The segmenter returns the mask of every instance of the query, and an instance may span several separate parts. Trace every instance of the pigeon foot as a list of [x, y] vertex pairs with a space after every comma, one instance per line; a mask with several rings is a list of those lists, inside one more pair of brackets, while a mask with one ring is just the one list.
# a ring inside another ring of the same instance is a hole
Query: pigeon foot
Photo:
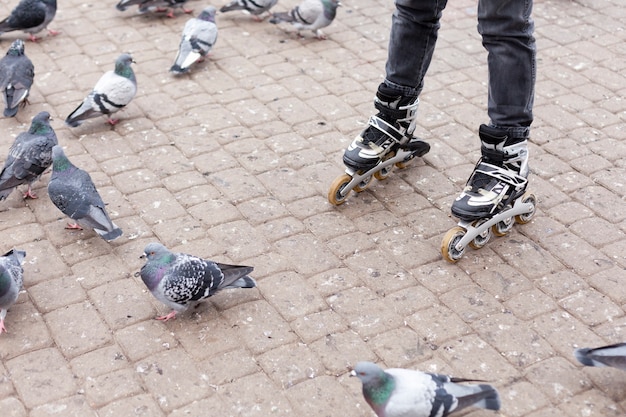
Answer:
[[171, 319], [176, 317], [177, 312], [174, 310], [168, 314], [164, 316], [159, 316], [154, 319], [159, 320], [165, 322], [166, 322]]

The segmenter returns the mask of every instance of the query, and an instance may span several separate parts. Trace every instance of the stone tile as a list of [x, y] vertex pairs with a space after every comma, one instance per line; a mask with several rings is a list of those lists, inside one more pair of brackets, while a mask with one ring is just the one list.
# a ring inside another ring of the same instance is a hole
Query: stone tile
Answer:
[[332, 309], [342, 316], [352, 329], [364, 337], [372, 336], [386, 330], [396, 328], [402, 323], [402, 319], [388, 306], [384, 299], [378, 296], [368, 288], [364, 287], [354, 287], [335, 294], [328, 297], [326, 301]]
[[297, 274], [291, 273], [281, 273], [263, 279], [263, 285], [259, 286], [259, 290], [267, 301], [288, 321], [325, 309], [327, 306], [323, 299], [314, 291], [306, 281]]
[[307, 345], [300, 343], [294, 344], [286, 344], [260, 355], [258, 359], [259, 364], [267, 376], [271, 378], [277, 386], [287, 389], [308, 379], [312, 379], [321, 374], [324, 370], [322, 363], [318, 357], [309, 349]]
[[500, 392], [503, 405], [501, 410], [509, 416], [524, 416], [545, 406], [549, 405], [548, 401], [543, 394], [544, 390], [526, 381], [518, 381], [507, 387]]
[[140, 394], [138, 395], [122, 399], [115, 401], [99, 409], [98, 414], [99, 417], [113, 417], [123, 415], [130, 415], [144, 417], [153, 417], [165, 416], [155, 399], [149, 394]]
[[8, 312], [5, 321], [5, 326], [8, 330], [9, 334], [3, 334], [2, 341], [0, 344], [0, 357], [5, 361], [11, 358], [17, 358], [21, 357], [26, 353], [51, 346], [55, 343], [49, 330], [45, 323], [41, 314], [31, 302], [21, 302], [13, 305]]
[[92, 409], [91, 405], [87, 400], [84, 395], [75, 395], [58, 401], [42, 405], [33, 409], [29, 415], [33, 417], [51, 417], [61, 415], [69, 417], [97, 417], [96, 411]]
[[80, 303], [71, 305], [58, 309], [46, 314], [44, 318], [50, 329], [57, 345], [65, 356], [71, 358], [103, 346], [112, 341], [110, 331], [100, 317], [92, 304], [87, 301]]
[[101, 313], [109, 328], [114, 329], [118, 329], [153, 317], [154, 313], [154, 309], [148, 297], [152, 295], [146, 294], [146, 289], [143, 282], [137, 282], [133, 279], [128, 278], [99, 286], [89, 291], [89, 298]]
[[[334, 254], [313, 235], [306, 233], [282, 239], [274, 243], [275, 249], [289, 258], [298, 260], [295, 264], [296, 271], [305, 275], [316, 274], [331, 269], [339, 267], [340, 263]], [[299, 255], [303, 253], [309, 254], [306, 258]]]
[[96, 377], [103, 374], [119, 370], [129, 366], [130, 362], [118, 345], [110, 345], [81, 355], [74, 358], [70, 361], [71, 368], [74, 374], [83, 379]]
[[153, 320], [147, 320], [124, 328], [115, 332], [115, 337], [122, 349], [119, 351], [124, 353], [116, 353], [115, 358], [123, 357], [125, 360], [127, 355], [129, 361], [138, 361], [150, 355], [178, 347], [178, 342], [169, 331], [157, 322]]
[[239, 335], [245, 344], [253, 353], [257, 355], [287, 343], [295, 341], [297, 337], [286, 321], [280, 315], [270, 304], [265, 301], [260, 300], [255, 302], [251, 302], [243, 305], [239, 308], [226, 310], [223, 314], [231, 326], [238, 328]]
[[293, 415], [293, 410], [289, 402], [283, 393], [277, 390], [277, 387], [268, 377], [261, 373], [258, 373], [238, 379], [240, 380], [222, 386], [218, 393], [219, 398], [226, 404], [227, 415], [237, 415], [243, 417], [266, 416], [270, 414], [276, 416]]
[[325, 310], [301, 317], [293, 321], [290, 325], [302, 340], [306, 343], [310, 343], [320, 338], [329, 334], [345, 331], [347, 329], [347, 325], [338, 314], [331, 310]]
[[582, 392], [590, 387], [588, 383], [582, 380], [570, 377], [578, 370], [570, 362], [558, 357], [552, 357], [526, 368], [525, 372], [525, 376], [533, 385], [543, 387], [543, 393], [554, 401], [560, 403], [565, 398], [570, 398]]
[[471, 333], [471, 328], [455, 313], [443, 305], [436, 305], [428, 309], [419, 311], [407, 318], [407, 324], [413, 328], [422, 338], [426, 342], [434, 349], [439, 348], [445, 341]]
[[554, 310], [558, 307], [552, 299], [541, 291], [536, 289], [532, 289], [521, 293], [513, 297], [504, 303], [505, 305], [510, 312], [517, 317], [523, 320], [528, 320], [538, 315], [546, 313]]
[[592, 289], [583, 289], [560, 300], [559, 304], [571, 314], [579, 319], [588, 325], [592, 326], [600, 324], [606, 321], [611, 321], [615, 318], [624, 315], [623, 310], [617, 305], [609, 300], [607, 296]]
[[310, 344], [311, 350], [317, 354], [326, 369], [333, 374], [342, 374], [351, 369], [357, 361], [377, 361], [377, 357], [368, 344], [353, 330], [348, 330], [344, 332], [329, 334], [322, 338]]
[[377, 335], [368, 340], [368, 344], [378, 357], [382, 359], [388, 367], [397, 368], [404, 368], [415, 362], [422, 362], [431, 358], [434, 350], [432, 345], [425, 341], [414, 331], [409, 327], [401, 327], [390, 331]]
[[29, 288], [28, 293], [36, 305], [39, 311], [46, 313], [69, 304], [79, 303], [85, 300], [87, 296], [85, 292], [82, 288], [76, 276], [67, 276], [42, 282]]
[[487, 316], [502, 311], [502, 306], [493, 296], [483, 289], [474, 285], [470, 286], [469, 285], [454, 289], [440, 296], [440, 300], [451, 310], [455, 312], [463, 320], [467, 323], [471, 323], [477, 320], [481, 317]]
[[101, 375], [93, 378], [88, 376], [85, 385], [85, 394], [91, 406], [99, 407], [116, 400], [141, 393], [143, 389], [141, 381], [136, 372], [130, 369], [123, 369], [110, 373]]
[[[17, 392], [26, 407], [31, 408], [75, 394], [78, 390], [72, 374], [59, 351], [53, 348], [47, 348], [33, 352], [27, 353], [6, 362], [6, 366]], [[55, 364], [54, 368], [49, 366]]]
[[28, 415], [24, 406], [17, 398], [13, 397], [8, 397], [0, 400], [0, 409], [3, 410], [3, 415], [10, 417], [25, 417]]

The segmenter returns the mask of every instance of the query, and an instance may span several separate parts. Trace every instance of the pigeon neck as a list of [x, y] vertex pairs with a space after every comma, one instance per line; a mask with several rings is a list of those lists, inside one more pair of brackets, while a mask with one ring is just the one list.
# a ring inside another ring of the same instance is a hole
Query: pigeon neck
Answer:
[[390, 375], [384, 372], [381, 372], [380, 376], [374, 379], [368, 383], [363, 385], [363, 390], [364, 396], [372, 408], [380, 415], [379, 411], [382, 412], [395, 387], [395, 381]]
[[43, 134], [48, 133], [50, 129], [48, 125], [42, 122], [38, 121], [33, 121], [29, 130], [30, 134]]
[[11, 282], [11, 278], [9, 277], [7, 272], [3, 272], [0, 276], [0, 295], [4, 295], [5, 294], [9, 291]]
[[122, 63], [116, 63], [115, 70], [114, 72], [119, 75], [123, 77], [128, 79], [133, 80], [136, 78], [132, 69], [129, 65]]

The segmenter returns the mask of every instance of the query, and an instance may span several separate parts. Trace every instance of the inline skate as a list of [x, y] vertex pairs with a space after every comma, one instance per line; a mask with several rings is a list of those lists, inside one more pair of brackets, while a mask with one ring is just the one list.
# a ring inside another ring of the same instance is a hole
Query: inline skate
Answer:
[[345, 173], [334, 180], [330, 187], [328, 194], [328, 199], [331, 204], [338, 205], [343, 204], [351, 191], [361, 192], [365, 190], [373, 178], [383, 180], [388, 177], [393, 167], [404, 168], [407, 162], [417, 156], [422, 156], [430, 150], [430, 144], [412, 136], [415, 126], [415, 121], [419, 100], [415, 97], [398, 96], [397, 91], [383, 84], [379, 86], [375, 101], [375, 106], [380, 113], [370, 117], [367, 128], [348, 146], [343, 156], [343, 161], [346, 166]]
[[442, 255], [447, 261], [456, 262], [462, 257], [467, 246], [478, 249], [484, 246], [493, 235], [504, 236], [509, 232], [515, 223], [522, 224], [528, 223], [534, 215], [537, 201], [534, 195], [526, 191], [529, 170], [527, 140], [511, 138], [500, 129], [481, 125], [479, 132], [482, 156], [476, 165], [464, 189], [454, 202], [451, 209], [453, 215], [460, 219], [458, 225], [447, 232], [444, 237], [441, 246]]

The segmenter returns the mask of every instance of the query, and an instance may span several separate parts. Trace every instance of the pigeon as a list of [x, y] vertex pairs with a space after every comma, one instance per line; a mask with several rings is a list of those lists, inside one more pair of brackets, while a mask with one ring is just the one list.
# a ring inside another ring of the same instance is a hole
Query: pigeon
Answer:
[[269, 22], [276, 24], [280, 22], [290, 22], [298, 31], [305, 30], [309, 30], [313, 31], [318, 39], [324, 39], [326, 38], [321, 29], [330, 25], [335, 18], [337, 9], [340, 5], [340, 0], [303, 0], [301, 3], [293, 8], [288, 12], [274, 13]]
[[187, 0], [121, 0], [115, 7], [120, 11], [125, 11], [130, 6], [137, 5], [140, 13], [153, 12], [161, 12], [168, 11], [167, 17], [174, 18], [174, 9], [178, 8], [182, 9], [184, 13], [191, 13], [194, 11], [183, 8]]
[[51, 119], [50, 114], [45, 111], [36, 115], [32, 120], [29, 130], [19, 134], [10, 148], [4, 167], [0, 173], [0, 201], [6, 199], [17, 186], [28, 183], [28, 189], [22, 197], [27, 198], [38, 198], [31, 189], [32, 185], [52, 163], [52, 149], [58, 142], [55, 132], [49, 123]]
[[146, 262], [138, 273], [152, 294], [160, 301], [173, 309], [170, 313], [164, 316], [155, 317], [159, 320], [166, 321], [176, 316], [177, 312], [183, 312], [188, 309], [189, 305], [212, 296], [218, 291], [228, 288], [256, 288], [256, 281], [247, 275], [253, 271], [253, 267], [222, 264], [184, 253], [173, 253], [160, 243], [153, 242], [147, 245], [141, 258], [147, 258]]
[[92, 229], [106, 241], [111, 241], [122, 235], [122, 230], [112, 222], [105, 208], [105, 204], [98, 192], [89, 174], [71, 163], [64, 153], [61, 146], [57, 145], [52, 148], [53, 171], [48, 186], [48, 194], [54, 205], [66, 215], [75, 221], [75, 223], [68, 223], [67, 229], [77, 229], [88, 228]]
[[496, 389], [490, 385], [484, 384], [477, 385], [459, 384], [470, 380], [454, 378], [445, 375], [419, 372], [415, 370], [401, 369], [390, 369], [384, 370], [374, 363], [368, 362], [359, 362], [351, 372], [351, 376], [356, 376], [361, 380], [364, 398], [374, 411], [378, 417], [427, 417], [431, 416], [444, 417], [455, 411], [460, 410], [471, 405], [491, 410], [499, 410], [501, 405], [499, 395]]
[[[17, 30], [21, 30], [29, 34], [29, 39], [34, 42], [39, 39], [33, 35], [47, 28], [55, 16], [57, 8], [57, 0], [21, 0], [19, 4], [13, 10], [9, 16], [0, 22], [0, 34]], [[59, 34], [59, 32], [48, 28], [49, 34], [53, 36]]]
[[191, 65], [203, 59], [209, 52], [217, 40], [218, 30], [215, 21], [215, 17], [216, 9], [212, 5], [203, 10], [197, 18], [192, 18], [187, 21], [184, 27], [181, 40], [175, 62], [169, 71], [175, 74], [181, 74], [189, 71]]
[[5, 327], [4, 322], [8, 309], [15, 303], [22, 286], [23, 278], [23, 273], [22, 262], [27, 253], [20, 250], [12, 249], [0, 258], [0, 334], [7, 331]]
[[24, 47], [24, 43], [21, 39], [17, 39], [11, 45], [5, 57], [0, 60], [0, 86], [5, 104], [4, 117], [13, 117], [17, 114], [19, 105], [25, 105], [27, 101], [34, 78], [34, 67], [31, 61], [25, 54]]
[[125, 53], [119, 56], [116, 61], [114, 70], [106, 72], [99, 80], [92, 91], [74, 111], [66, 118], [65, 123], [72, 127], [78, 127], [84, 120], [102, 115], [106, 115], [110, 124], [115, 125], [118, 120], [110, 118], [110, 115], [125, 107], [134, 97], [137, 91], [137, 82], [131, 64], [135, 62], [130, 54]]
[[276, 4], [278, 0], [232, 0], [231, 2], [223, 6], [220, 10], [221, 13], [237, 10], [245, 10], [249, 12], [253, 16], [255, 20], [259, 21], [263, 20], [259, 16], [265, 12], [269, 12], [270, 9]]
[[574, 354], [577, 360], [582, 364], [586, 366], [605, 367], [613, 367], [626, 371], [626, 342], [595, 348], [583, 348], [575, 350]]

